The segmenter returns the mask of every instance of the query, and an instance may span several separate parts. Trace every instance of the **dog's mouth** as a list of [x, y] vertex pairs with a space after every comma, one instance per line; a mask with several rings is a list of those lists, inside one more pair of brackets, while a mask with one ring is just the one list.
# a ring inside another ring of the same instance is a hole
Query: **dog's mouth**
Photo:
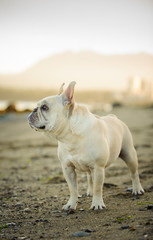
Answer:
[[39, 117], [36, 117], [36, 120], [33, 116], [33, 114], [30, 114], [28, 117], [28, 121], [30, 126], [32, 126], [30, 127], [36, 130], [36, 131], [41, 130], [43, 130], [47, 127], [44, 125], [38, 125], [40, 124], [36, 122], [38, 121], [37, 118]]
[[45, 125], [38, 127], [40, 129], [45, 129]]
[[44, 130], [45, 129], [45, 125], [43, 125], [39, 127], [36, 126], [30, 123], [29, 123], [31, 128], [32, 128], [37, 131], [40, 130]]

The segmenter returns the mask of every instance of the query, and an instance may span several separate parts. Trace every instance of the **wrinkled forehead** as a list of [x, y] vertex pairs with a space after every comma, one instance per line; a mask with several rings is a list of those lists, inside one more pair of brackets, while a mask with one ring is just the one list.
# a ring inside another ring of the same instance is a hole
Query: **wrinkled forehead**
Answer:
[[48, 96], [48, 97], [41, 99], [37, 104], [38, 108], [39, 107], [45, 104], [48, 105], [50, 105], [55, 104], [59, 102], [59, 97], [57, 96]]

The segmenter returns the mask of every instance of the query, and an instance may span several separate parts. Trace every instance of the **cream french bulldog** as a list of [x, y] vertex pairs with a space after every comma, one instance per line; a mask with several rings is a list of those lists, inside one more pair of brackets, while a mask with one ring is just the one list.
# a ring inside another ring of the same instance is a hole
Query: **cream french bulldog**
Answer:
[[65, 91], [63, 92], [63, 83], [60, 89], [58, 95], [47, 97], [38, 102], [37, 107], [29, 116], [28, 119], [30, 126], [36, 130], [45, 132], [48, 135], [54, 136], [58, 141], [58, 156], [60, 160], [65, 178], [68, 184], [70, 192], [70, 197], [66, 205], [62, 206], [64, 210], [72, 209], [76, 209], [78, 200], [77, 179], [76, 170], [87, 172], [88, 187], [87, 194], [93, 196], [92, 199], [91, 209], [96, 210], [105, 208], [102, 192], [105, 175], [105, 168], [115, 161], [119, 157], [125, 161], [130, 170], [133, 188], [133, 194], [143, 194], [144, 192], [139, 180], [137, 155], [133, 145], [133, 142], [131, 134], [127, 126], [114, 115], [110, 115], [102, 117], [97, 116], [91, 113], [87, 108], [87, 107], [81, 104], [77, 104], [74, 100], [74, 92], [75, 82], [71, 82]]

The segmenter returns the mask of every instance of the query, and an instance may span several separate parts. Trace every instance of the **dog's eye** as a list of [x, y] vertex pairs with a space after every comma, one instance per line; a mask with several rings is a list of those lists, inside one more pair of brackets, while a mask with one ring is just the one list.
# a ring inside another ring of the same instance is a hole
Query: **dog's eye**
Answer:
[[48, 111], [49, 109], [49, 107], [48, 106], [44, 104], [44, 105], [41, 106], [41, 109], [44, 111]]

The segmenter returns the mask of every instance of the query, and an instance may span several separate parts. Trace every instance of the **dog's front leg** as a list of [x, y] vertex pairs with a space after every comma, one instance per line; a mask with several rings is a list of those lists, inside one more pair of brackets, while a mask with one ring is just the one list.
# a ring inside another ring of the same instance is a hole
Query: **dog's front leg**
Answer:
[[104, 171], [104, 167], [102, 167], [96, 164], [95, 168], [94, 169], [93, 189], [93, 196], [91, 208], [93, 210], [101, 209], [105, 208], [105, 204], [104, 204], [102, 195], [102, 191], [104, 180], [105, 173]]
[[72, 209], [76, 209], [78, 199], [77, 184], [77, 176], [74, 168], [70, 166], [63, 166], [63, 170], [64, 176], [68, 184], [69, 189], [70, 193], [70, 198], [66, 205], [63, 206], [64, 211], [65, 210]]

